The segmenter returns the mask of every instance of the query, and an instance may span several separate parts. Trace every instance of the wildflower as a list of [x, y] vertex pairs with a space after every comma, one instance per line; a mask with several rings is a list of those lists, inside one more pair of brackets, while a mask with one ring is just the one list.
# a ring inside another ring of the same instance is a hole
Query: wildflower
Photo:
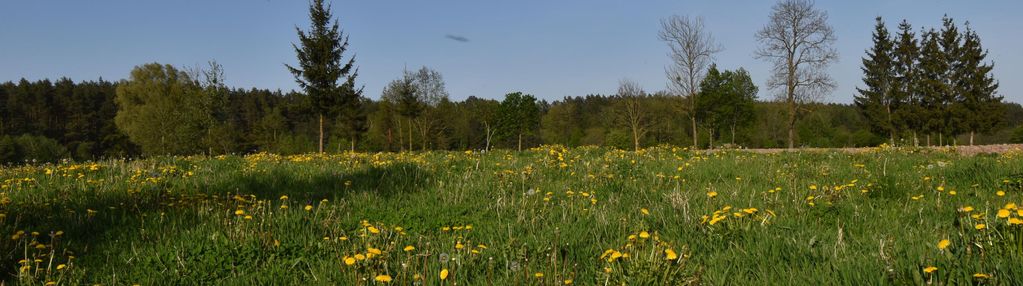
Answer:
[[665, 249], [664, 251], [666, 260], [676, 260], [678, 257], [677, 253], [671, 249]]
[[645, 208], [641, 208], [641, 210], [640, 210], [643, 215], [649, 215], [649, 210]]
[[707, 193], [707, 195], [709, 198], [713, 198], [717, 196], [718, 194], [718, 193], [714, 191], [711, 191]]
[[818, 190], [818, 186], [814, 184], [812, 185], [810, 185], [809, 188], [811, 190]]
[[997, 216], [999, 218], [1006, 218], [1010, 215], [1010, 211], [1007, 209], [1000, 209], [999, 211], [998, 209]]
[[950, 241], [946, 239], [943, 239], [938, 242], [937, 247], [942, 250], [946, 249], [950, 244]]
[[289, 197], [286, 195], [282, 195], [280, 198], [280, 200], [287, 200]]
[[1005, 192], [1001, 190], [998, 190], [996, 193], [997, 196], [1001, 197], [1005, 195]]
[[1023, 224], [1023, 220], [1022, 220], [1019, 218], [1011, 218], [1008, 220], [1008, 224], [1011, 225], [1018, 225]]
[[564, 285], [571, 285], [573, 284], [573, 280], [571, 279], [565, 279], [563, 282]]
[[449, 273], [449, 270], [445, 268], [441, 270], [439, 274], [440, 280], [444, 280], [448, 277]]
[[650, 234], [646, 231], [642, 231], [639, 233], [639, 237], [645, 239], [650, 237]]
[[1017, 209], [1017, 207], [1015, 203], [1007, 203], [1004, 207], [1005, 209], [1012, 210]]
[[372, 248], [368, 248], [367, 252], [374, 255], [378, 255], [382, 254], [382, 251], [380, 249], [374, 248], [370, 247]]
[[537, 278], [541, 278], [544, 277], [544, 273], [540, 272], [537, 272], [533, 275]]
[[236, 216], [237, 215], [241, 215], [245, 214], [245, 211], [240, 209], [238, 210], [237, 210], [234, 212]]
[[457, 249], [461, 249], [465, 247], [464, 246], [461, 242], [456, 242], [455, 248]]
[[966, 206], [959, 209], [962, 212], [970, 212], [974, 210], [975, 209], [971, 206]]
[[986, 279], [992, 277], [988, 274], [982, 273], [976, 273], [972, 275], [974, 276], [972, 277], [980, 279]]
[[352, 257], [346, 256], [345, 258], [344, 256], [344, 261], [345, 265], [352, 265], [356, 263], [356, 259]]
[[370, 233], [375, 234], [379, 234], [380, 232], [381, 231], [377, 228], [373, 226], [369, 226], [367, 229]]
[[923, 269], [924, 274], [925, 273], [931, 273], [937, 270], [938, 268], [933, 266], [929, 266]]
[[67, 267], [66, 266], [65, 264], [59, 264], [56, 269], [59, 270], [61, 270]]
[[984, 224], [977, 224], [976, 226], [975, 224], [975, 229], [980, 230], [982, 230], [986, 228], [986, 225]]
[[385, 274], [383, 275], [379, 275], [375, 277], [375, 281], [380, 282], [385, 282], [383, 283], [391, 282], [392, 280], [391, 276]]
[[314, 208], [313, 207], [312, 205], [306, 205], [304, 208], [304, 210], [309, 211], [310, 211]]
[[945, 190], [944, 186], [938, 186], [937, 189], [937, 191], [941, 192]]
[[411, 245], [407, 245], [409, 246], [406, 246], [403, 250], [407, 252], [415, 250], [415, 247]]
[[364, 255], [362, 254], [356, 254], [355, 256], [354, 254], [354, 258], [357, 260], [361, 260], [359, 261], [364, 260], [368, 258]]

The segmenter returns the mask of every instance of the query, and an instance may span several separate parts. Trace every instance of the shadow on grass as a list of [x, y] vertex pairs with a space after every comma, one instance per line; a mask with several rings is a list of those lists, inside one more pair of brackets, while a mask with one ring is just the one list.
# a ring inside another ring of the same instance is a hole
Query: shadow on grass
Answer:
[[[381, 167], [373, 167], [347, 172], [342, 171], [288, 172], [286, 168], [275, 168], [264, 173], [250, 173], [238, 172], [194, 189], [183, 190], [177, 185], [165, 186], [135, 194], [110, 191], [81, 194], [58, 194], [54, 201], [7, 205], [6, 218], [0, 231], [24, 230], [27, 234], [17, 241], [9, 237], [14, 233], [5, 233], [0, 245], [0, 281], [17, 282], [18, 261], [26, 258], [25, 253], [49, 253], [51, 249], [31, 249], [26, 245], [33, 240], [52, 246], [55, 240], [49, 233], [61, 230], [64, 234], [57, 239], [57, 256], [61, 256], [62, 245], [68, 245], [72, 255], [89, 259], [78, 259], [80, 263], [105, 261], [106, 257], [89, 257], [90, 253], [112, 254], [120, 251], [112, 248], [132, 243], [120, 240], [141, 237], [146, 230], [140, 228], [146, 220], [165, 215], [175, 215], [179, 224], [187, 226], [174, 231], [185, 232], [203, 223], [195, 213], [196, 206], [183, 206], [180, 201], [181, 195], [208, 194], [210, 199], [228, 199], [234, 195], [255, 195], [259, 199], [277, 200], [280, 195], [287, 195], [297, 202], [301, 200], [313, 202], [325, 199], [334, 200], [346, 197], [356, 191], [375, 193], [387, 198], [413, 193], [425, 188], [432, 182], [433, 174], [413, 164], [400, 163]], [[39, 236], [30, 236], [33, 231], [40, 232]]]

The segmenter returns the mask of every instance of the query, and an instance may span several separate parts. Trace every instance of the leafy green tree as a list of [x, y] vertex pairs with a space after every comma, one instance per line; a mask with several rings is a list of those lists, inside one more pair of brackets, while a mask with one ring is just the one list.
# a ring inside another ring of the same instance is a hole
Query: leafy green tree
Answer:
[[534, 96], [518, 92], [514, 92], [506, 95], [504, 99], [500, 104], [498, 120], [498, 136], [506, 139], [517, 138], [517, 149], [521, 152], [523, 144], [523, 137], [533, 135], [537, 130], [539, 126], [540, 111]]
[[128, 135], [131, 141], [140, 146], [145, 154], [160, 155], [195, 154], [201, 150], [201, 144], [204, 133], [200, 106], [201, 90], [188, 74], [169, 65], [152, 63], [139, 66], [132, 70], [130, 79], [119, 84], [116, 90], [118, 111], [114, 120], [118, 128]]
[[707, 75], [701, 83], [701, 93], [698, 108], [709, 132], [709, 147], [714, 148], [713, 142], [726, 132], [731, 132], [731, 143], [735, 144], [736, 129], [747, 126], [753, 121], [754, 112], [753, 108], [758, 90], [757, 86], [753, 84], [748, 72], [741, 68], [735, 71], [721, 71], [717, 69], [716, 65], [712, 65]]
[[872, 128], [876, 131], [889, 136], [891, 144], [895, 144], [896, 134], [902, 127], [898, 118], [899, 111], [903, 106], [903, 99], [897, 96], [901, 93], [896, 92], [895, 81], [895, 64], [893, 58], [894, 43], [881, 17], [877, 17], [873, 39], [874, 46], [867, 52], [867, 57], [863, 58], [861, 70], [864, 74], [863, 81], [865, 88], [857, 88], [858, 94], [854, 98], [854, 102], [871, 124]]
[[[295, 77], [296, 81], [305, 91], [309, 97], [312, 109], [317, 114], [319, 123], [319, 153], [324, 151], [324, 125], [325, 117], [331, 116], [343, 110], [351, 112], [351, 109], [345, 110], [350, 105], [355, 104], [361, 95], [362, 89], [356, 89], [354, 81], [359, 72], [354, 67], [354, 56], [344, 63], [343, 56], [344, 52], [348, 50], [348, 37], [341, 31], [337, 20], [332, 19], [329, 5], [325, 7], [323, 0], [314, 0], [310, 5], [309, 14], [312, 25], [309, 31], [303, 31], [296, 26], [301, 46], [293, 44], [299, 63], [298, 67], [286, 65], [288, 69]], [[338, 84], [343, 79], [345, 83]]]

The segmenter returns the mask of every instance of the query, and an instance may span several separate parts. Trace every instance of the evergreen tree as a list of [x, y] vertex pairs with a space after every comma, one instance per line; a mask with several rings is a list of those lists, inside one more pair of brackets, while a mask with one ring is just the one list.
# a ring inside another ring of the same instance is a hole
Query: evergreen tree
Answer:
[[916, 35], [912, 31], [912, 26], [904, 19], [899, 25], [898, 40], [893, 51], [893, 70], [894, 75], [893, 88], [894, 98], [900, 99], [903, 103], [902, 108], [895, 109], [893, 118], [912, 133], [914, 146], [919, 144], [918, 134], [923, 132], [926, 118], [925, 111], [922, 107], [922, 99], [919, 90], [920, 81], [916, 71], [920, 54], [920, 48]]
[[1001, 103], [1003, 98], [997, 95], [998, 84], [991, 73], [994, 65], [985, 62], [987, 53], [982, 47], [979, 36], [967, 24], [967, 29], [963, 37], [963, 43], [960, 49], [959, 63], [955, 75], [957, 93], [961, 99], [956, 117], [961, 120], [961, 126], [964, 130], [969, 132], [969, 144], [973, 146], [975, 134], [979, 132], [990, 132], [1004, 117], [1004, 111]]
[[946, 106], [947, 102], [945, 96], [947, 89], [944, 81], [948, 70], [947, 62], [939, 44], [938, 33], [932, 29], [922, 34], [921, 49], [917, 70], [917, 82], [914, 88], [920, 93], [919, 112], [915, 115], [921, 117], [921, 130], [927, 134], [927, 145], [931, 145], [931, 134], [945, 131]]
[[[292, 44], [296, 52], [299, 63], [298, 67], [285, 65], [295, 77], [296, 81], [305, 91], [309, 97], [312, 109], [318, 117], [319, 125], [319, 152], [323, 153], [324, 141], [324, 121], [326, 116], [332, 116], [347, 106], [355, 103], [361, 95], [362, 89], [356, 89], [354, 82], [359, 70], [354, 69], [354, 56], [345, 63], [343, 59], [344, 52], [348, 50], [348, 37], [340, 30], [338, 21], [333, 19], [330, 11], [331, 5], [324, 6], [324, 0], [315, 0], [310, 4], [309, 13], [312, 25], [309, 31], [303, 31], [296, 26], [301, 46]], [[339, 86], [338, 81], [345, 78], [344, 83]]]
[[962, 119], [956, 116], [956, 110], [961, 108], [962, 98], [956, 86], [960, 76], [956, 72], [962, 69], [961, 54], [961, 46], [962, 38], [956, 25], [953, 19], [946, 16], [942, 19], [943, 25], [938, 40], [940, 45], [944, 64], [942, 65], [941, 76], [940, 92], [938, 93], [940, 102], [939, 107], [936, 111], [939, 136], [939, 144], [946, 145], [950, 142], [945, 141], [945, 138], [952, 138], [961, 132], [960, 127], [962, 123]]
[[903, 100], [896, 91], [895, 82], [895, 64], [893, 60], [894, 44], [886, 27], [881, 17], [877, 17], [873, 39], [874, 46], [867, 53], [867, 57], [862, 59], [863, 82], [866, 87], [862, 88], [856, 87], [859, 94], [854, 97], [854, 102], [868, 120], [874, 130], [889, 136], [891, 144], [895, 144], [896, 133], [903, 128], [896, 117], [903, 104]]

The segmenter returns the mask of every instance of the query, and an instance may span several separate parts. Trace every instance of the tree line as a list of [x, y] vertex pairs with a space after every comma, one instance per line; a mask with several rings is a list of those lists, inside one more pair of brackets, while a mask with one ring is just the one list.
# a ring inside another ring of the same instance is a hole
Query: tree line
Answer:
[[993, 63], [986, 61], [987, 51], [983, 49], [979, 35], [967, 24], [964, 32], [957, 26], [954, 20], [946, 16], [939, 32], [933, 28], [920, 31], [920, 36], [916, 35], [910, 23], [904, 20], [898, 26], [898, 35], [891, 36], [882, 18], [878, 17], [873, 35], [873, 46], [862, 61], [864, 74], [863, 81], [865, 87], [859, 89], [854, 101], [868, 120], [873, 131], [886, 135], [894, 145], [899, 138], [910, 138], [914, 145], [919, 145], [921, 135], [925, 137], [926, 145], [931, 145], [932, 137], [937, 137], [938, 145], [945, 145], [947, 140], [955, 141], [958, 134], [968, 134], [969, 145], [973, 145], [977, 133], [990, 132], [1005, 120], [1003, 98], [997, 92], [998, 84], [992, 75]]
[[755, 34], [761, 45], [754, 55], [773, 64], [766, 88], [777, 96], [774, 100], [757, 98], [760, 90], [743, 67], [728, 69], [715, 65], [713, 55], [721, 49], [699, 18], [675, 16], [662, 20], [659, 38], [668, 45], [670, 64], [665, 68], [668, 90], [649, 93], [632, 80], [622, 79], [616, 94], [575, 96], [549, 102], [521, 92], [509, 92], [500, 100], [471, 96], [461, 101], [450, 100], [441, 72], [427, 67], [400, 71], [375, 100], [368, 97], [357, 83], [358, 67], [339, 23], [324, 0], [313, 0], [309, 6], [310, 28], [295, 28], [300, 42], [293, 44], [298, 64], [285, 66], [302, 90], [297, 91], [227, 88], [224, 67], [212, 60], [206, 67], [183, 68], [153, 62], [135, 67], [127, 80], [74, 82], [70, 79], [9, 82], [0, 85], [0, 162], [52, 161], [64, 158], [87, 160], [147, 155], [232, 154], [267, 152], [287, 154], [311, 152], [457, 150], [503, 148], [522, 149], [549, 143], [570, 146], [597, 145], [636, 150], [660, 144], [706, 148], [733, 146], [773, 148], [782, 147], [855, 147], [923, 140], [924, 144], [957, 142], [960, 136], [972, 143], [1023, 142], [1023, 109], [1019, 104], [1002, 102], [977, 33], [968, 26], [963, 33], [947, 16], [940, 31], [924, 30], [918, 38], [904, 20], [897, 36], [890, 35], [879, 17], [872, 46], [863, 60], [864, 84], [852, 104], [819, 103], [819, 99], [835, 87], [826, 69], [838, 56], [833, 46], [835, 38], [826, 13], [807, 0], [783, 0], [773, 7], [768, 23]]

